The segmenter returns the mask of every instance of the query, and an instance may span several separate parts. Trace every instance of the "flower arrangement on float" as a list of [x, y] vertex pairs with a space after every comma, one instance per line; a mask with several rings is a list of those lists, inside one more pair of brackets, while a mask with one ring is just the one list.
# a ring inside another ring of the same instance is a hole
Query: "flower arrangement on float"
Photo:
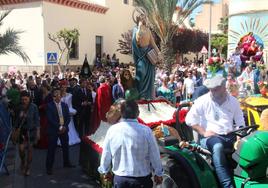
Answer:
[[226, 76], [226, 71], [225, 73], [224, 67], [222, 61], [220, 57], [211, 57], [205, 62], [207, 62], [208, 78], [215, 76], [216, 74], [220, 74], [224, 76]]
[[264, 81], [260, 81], [256, 84], [258, 84], [259, 89], [262, 96], [265, 97], [267, 96], [268, 88], [268, 83]]

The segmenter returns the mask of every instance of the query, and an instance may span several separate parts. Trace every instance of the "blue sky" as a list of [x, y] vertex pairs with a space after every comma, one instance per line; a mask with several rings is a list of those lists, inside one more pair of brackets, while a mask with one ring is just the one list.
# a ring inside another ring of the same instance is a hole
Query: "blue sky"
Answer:
[[[202, 6], [200, 7], [196, 9], [195, 9], [190, 17], [191, 17], [195, 18], [196, 14], [201, 11], [202, 11]], [[222, 0], [213, 0], [214, 3], [218, 3]], [[179, 3], [179, 0], [178, 1]]]

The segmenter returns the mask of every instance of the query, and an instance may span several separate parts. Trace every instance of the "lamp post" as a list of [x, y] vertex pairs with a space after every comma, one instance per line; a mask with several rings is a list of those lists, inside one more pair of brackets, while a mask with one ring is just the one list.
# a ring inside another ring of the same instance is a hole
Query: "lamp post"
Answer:
[[208, 58], [212, 57], [211, 56], [211, 32], [212, 18], [212, 2], [213, 4], [212, 0], [209, 4], [209, 37], [208, 52]]

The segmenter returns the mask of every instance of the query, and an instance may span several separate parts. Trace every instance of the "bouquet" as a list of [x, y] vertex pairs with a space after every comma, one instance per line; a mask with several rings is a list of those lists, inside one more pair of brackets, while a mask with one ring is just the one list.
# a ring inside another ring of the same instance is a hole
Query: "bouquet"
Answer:
[[207, 60], [207, 67], [210, 74], [211, 72], [212, 76], [215, 76], [217, 72], [222, 71], [224, 71], [223, 64], [221, 61], [220, 57], [212, 57], [208, 59]]
[[260, 81], [257, 83], [261, 94], [262, 94], [263, 97], [266, 97], [267, 96], [268, 88], [268, 83], [266, 82]]

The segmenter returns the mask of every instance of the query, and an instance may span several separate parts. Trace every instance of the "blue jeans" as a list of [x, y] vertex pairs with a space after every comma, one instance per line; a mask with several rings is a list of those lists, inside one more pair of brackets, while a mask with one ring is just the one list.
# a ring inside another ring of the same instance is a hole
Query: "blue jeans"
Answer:
[[236, 140], [236, 136], [233, 134], [229, 135], [220, 135], [208, 137], [206, 138], [202, 138], [200, 142], [202, 147], [208, 149], [212, 154], [212, 159], [217, 176], [219, 181], [222, 188], [233, 188], [235, 187], [233, 183], [232, 172], [231, 168], [226, 158], [226, 155], [225, 150], [228, 149], [230, 150], [233, 149], [233, 145]]

